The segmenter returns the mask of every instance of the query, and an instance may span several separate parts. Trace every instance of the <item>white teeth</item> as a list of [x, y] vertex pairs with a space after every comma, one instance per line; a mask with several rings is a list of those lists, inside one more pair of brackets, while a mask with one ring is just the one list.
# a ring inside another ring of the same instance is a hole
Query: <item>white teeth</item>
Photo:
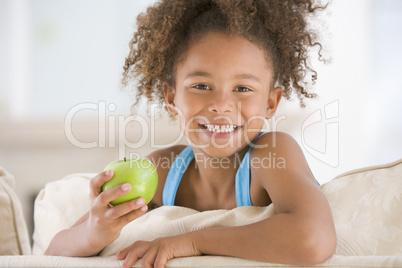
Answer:
[[233, 132], [236, 128], [237, 130], [237, 126], [233, 125], [210, 125], [206, 124], [208, 125], [204, 125], [204, 128], [211, 132], [216, 133], [226, 133]]

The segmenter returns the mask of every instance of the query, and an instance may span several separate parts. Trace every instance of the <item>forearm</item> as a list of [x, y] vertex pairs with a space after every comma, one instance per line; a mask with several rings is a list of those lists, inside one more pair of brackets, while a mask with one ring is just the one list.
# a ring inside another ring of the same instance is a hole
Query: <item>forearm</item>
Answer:
[[85, 222], [68, 229], [64, 230], [56, 234], [49, 245], [44, 255], [68, 256], [80, 257], [97, 255], [106, 245], [96, 244], [90, 242], [88, 231], [85, 227]]
[[315, 230], [318, 228], [310, 224], [307, 219], [304, 224], [300, 217], [290, 214], [282, 213], [271, 217], [263, 221], [244, 226], [232, 227], [223, 227], [206, 229], [190, 233], [196, 246], [203, 254], [231, 256], [265, 262], [280, 263], [289, 264], [308, 265], [322, 262], [332, 254], [333, 243], [333, 239], [324, 237], [321, 233], [324, 233], [323, 230]]

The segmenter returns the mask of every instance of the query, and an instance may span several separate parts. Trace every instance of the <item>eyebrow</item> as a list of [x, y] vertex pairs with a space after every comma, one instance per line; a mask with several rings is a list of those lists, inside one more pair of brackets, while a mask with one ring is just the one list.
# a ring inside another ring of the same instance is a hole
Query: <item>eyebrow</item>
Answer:
[[261, 83], [261, 80], [257, 77], [252, 74], [245, 73], [247, 74], [240, 74], [235, 76], [236, 79], [246, 79], [255, 81]]
[[200, 71], [195, 71], [195, 72], [188, 74], [185, 78], [195, 77], [199, 76], [204, 77], [209, 77], [213, 76], [209, 73]]
[[[244, 74], [239, 74], [234, 76], [235, 79], [246, 79], [255, 81], [261, 83], [261, 80], [257, 77], [252, 74], [246, 73]], [[195, 77], [199, 76], [204, 77], [210, 77], [212, 76], [210, 73], [201, 71], [196, 71], [192, 73], [191, 73], [186, 76], [186, 78]]]

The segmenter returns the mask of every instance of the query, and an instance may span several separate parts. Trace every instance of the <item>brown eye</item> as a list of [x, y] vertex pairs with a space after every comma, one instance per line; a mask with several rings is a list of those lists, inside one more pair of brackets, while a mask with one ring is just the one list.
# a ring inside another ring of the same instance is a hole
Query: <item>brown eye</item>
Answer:
[[198, 89], [203, 90], [208, 90], [212, 89], [207, 85], [203, 84], [198, 84], [192, 87]]
[[244, 92], [253, 91], [249, 88], [244, 86], [240, 86], [236, 88], [235, 91], [240, 92]]

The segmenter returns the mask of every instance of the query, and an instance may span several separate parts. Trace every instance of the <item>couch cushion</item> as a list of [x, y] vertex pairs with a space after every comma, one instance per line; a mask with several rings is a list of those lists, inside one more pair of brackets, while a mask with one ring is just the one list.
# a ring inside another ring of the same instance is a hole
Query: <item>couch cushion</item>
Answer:
[[0, 255], [22, 255], [31, 253], [30, 245], [27, 228], [22, 211], [21, 204], [14, 191], [15, 182], [13, 176], [8, 173], [5, 169], [0, 167], [0, 240]]
[[338, 240], [338, 245], [336, 250], [336, 254], [343, 255], [402, 255], [402, 159], [389, 164], [360, 169], [343, 174], [339, 176], [322, 186], [323, 191], [329, 201], [334, 219]]

